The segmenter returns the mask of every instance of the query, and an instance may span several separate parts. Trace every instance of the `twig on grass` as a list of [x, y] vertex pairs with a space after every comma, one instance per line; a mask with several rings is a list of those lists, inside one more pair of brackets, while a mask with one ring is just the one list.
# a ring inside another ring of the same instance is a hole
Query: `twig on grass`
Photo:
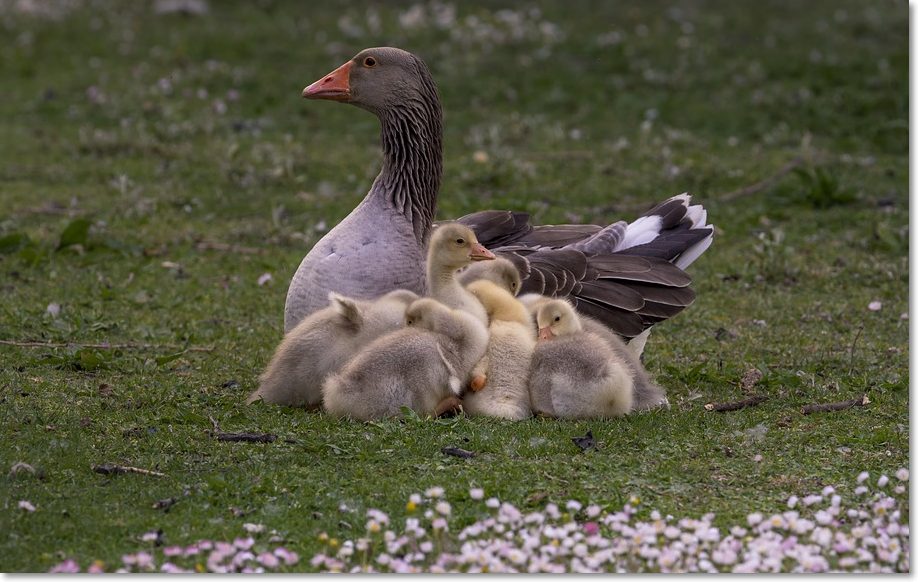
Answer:
[[244, 442], [265, 443], [269, 443], [273, 442], [277, 439], [277, 435], [266, 433], [247, 433], [243, 432], [237, 433], [215, 432], [214, 435], [218, 441], [229, 442]]
[[92, 469], [94, 472], [106, 475], [133, 473], [152, 476], [163, 477], [167, 475], [160, 472], [134, 467], [105, 463], [107, 464], [92, 465]]
[[757, 193], [770, 187], [795, 169], [803, 165], [804, 161], [803, 157], [798, 156], [786, 164], [776, 173], [760, 181], [732, 191], [713, 197], [715, 199], [719, 201], [731, 201], [739, 198]]
[[849, 370], [853, 367], [853, 363], [856, 347], [857, 342], [863, 330], [863, 324], [859, 326], [856, 334], [852, 341], [852, 343], [849, 352]]
[[[213, 427], [213, 431], [207, 431], [219, 441], [228, 442], [245, 442], [268, 443], [273, 442], [278, 438], [277, 435], [266, 433], [249, 433], [245, 432], [233, 433], [220, 430], [218, 421], [212, 416], [208, 416]], [[285, 439], [285, 442], [296, 444], [296, 441], [292, 439]]]
[[475, 456], [475, 453], [458, 447], [450, 446], [441, 448], [441, 453], [448, 456], [452, 456], [465, 459], [472, 458]]
[[866, 393], [861, 396], [850, 400], [828, 403], [807, 405], [802, 408], [802, 414], [807, 415], [818, 412], [830, 412], [843, 410], [858, 406], [865, 406], [871, 402]]
[[755, 396], [742, 400], [732, 402], [720, 403], [709, 403], [704, 405], [705, 410], [709, 411], [724, 412], [739, 410], [744, 408], [756, 406], [767, 400], [769, 397], [760, 395], [761, 396]]
[[193, 352], [210, 352], [216, 348], [212, 346], [198, 346], [184, 347], [171, 344], [147, 344], [125, 343], [118, 344], [100, 343], [63, 343], [7, 340], [0, 340], [0, 344], [20, 347], [53, 348], [67, 348], [71, 347], [93, 349], [109, 349], [142, 350], [165, 349], [174, 350], [181, 349]]

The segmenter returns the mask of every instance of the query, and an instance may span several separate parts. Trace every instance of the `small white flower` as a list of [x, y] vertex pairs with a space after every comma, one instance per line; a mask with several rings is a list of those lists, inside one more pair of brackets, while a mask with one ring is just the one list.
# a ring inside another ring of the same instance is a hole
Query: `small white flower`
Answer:
[[905, 468], [899, 468], [901, 469], [897, 470], [896, 475], [897, 479], [901, 481], [908, 481], [909, 479], [909, 470]]
[[411, 494], [409, 498], [409, 502], [413, 503], [416, 505], [420, 505], [422, 501], [421, 495], [416, 493], [415, 494]]
[[571, 500], [567, 502], [566, 507], [569, 511], [573, 512], [577, 512], [582, 508], [582, 504], [575, 500]]
[[449, 516], [451, 512], [451, 505], [445, 501], [440, 501], [435, 506], [435, 510], [440, 514], [445, 516]]
[[483, 489], [479, 488], [473, 488], [469, 490], [469, 495], [471, 499], [475, 500], [479, 500], [483, 499], [484, 495]]
[[797, 506], [798, 500], [798, 498], [795, 494], [788, 499], [787, 504], [788, 508], [794, 509], [793, 508]]
[[261, 533], [265, 530], [265, 526], [261, 524], [248, 523], [244, 523], [243, 528], [246, 532], [251, 533]]
[[444, 490], [442, 487], [437, 486], [429, 488], [425, 491], [425, 496], [432, 498], [436, 498], [440, 497], [444, 495]]
[[747, 523], [751, 526], [755, 526], [759, 524], [763, 521], [763, 517], [761, 513], [755, 512], [747, 516]]
[[882, 303], [876, 300], [869, 303], [868, 308], [871, 311], [879, 311], [882, 307]]
[[601, 512], [601, 507], [597, 505], [593, 504], [586, 507], [586, 514], [588, 518], [594, 518], [598, 516]]
[[866, 486], [858, 486], [853, 492], [857, 495], [861, 495], [866, 494], [868, 490]]
[[889, 482], [889, 478], [885, 475], [881, 475], [877, 483], [878, 487], [882, 488], [886, 486]]
[[500, 505], [500, 501], [496, 498], [493, 497], [488, 499], [485, 503], [488, 508], [495, 509], [499, 507]]
[[856, 479], [857, 483], [861, 483], [865, 481], [865, 480], [869, 478], [869, 472], [865, 471], [860, 473]]

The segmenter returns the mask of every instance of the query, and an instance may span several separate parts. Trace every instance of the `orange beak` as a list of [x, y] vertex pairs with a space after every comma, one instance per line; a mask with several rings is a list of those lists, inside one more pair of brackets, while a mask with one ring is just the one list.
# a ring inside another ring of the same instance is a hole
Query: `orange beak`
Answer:
[[471, 260], [475, 261], [486, 260], [492, 260], [496, 258], [495, 255], [478, 242], [472, 245], [471, 251], [469, 256]]
[[337, 101], [349, 101], [351, 96], [349, 82], [352, 61], [349, 61], [344, 64], [327, 75], [306, 87], [302, 93], [303, 98], [316, 99], [323, 99]]
[[555, 335], [552, 331], [550, 327], [539, 328], [539, 340], [549, 340], [555, 337]]

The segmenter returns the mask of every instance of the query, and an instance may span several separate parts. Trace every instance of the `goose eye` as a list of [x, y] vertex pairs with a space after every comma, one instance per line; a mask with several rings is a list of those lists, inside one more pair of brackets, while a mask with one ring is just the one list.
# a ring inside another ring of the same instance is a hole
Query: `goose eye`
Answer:
[[375, 58], [371, 56], [369, 56], [364, 59], [363, 63], [365, 67], [371, 68], [375, 66], [376, 66], [377, 62]]
[[456, 238], [456, 243], [460, 245], [461, 245], [465, 244], [465, 240], [462, 238], [458, 238], [457, 240]]

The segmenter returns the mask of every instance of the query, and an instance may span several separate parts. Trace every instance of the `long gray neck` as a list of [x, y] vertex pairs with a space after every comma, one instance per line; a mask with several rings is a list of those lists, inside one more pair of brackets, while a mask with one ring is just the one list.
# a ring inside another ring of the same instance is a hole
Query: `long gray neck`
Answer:
[[425, 245], [436, 210], [437, 197], [442, 174], [442, 128], [440, 103], [432, 83], [423, 97], [408, 99], [380, 114], [382, 128], [381, 135], [384, 158], [382, 170], [376, 182], [386, 199], [411, 222], [419, 244]]

